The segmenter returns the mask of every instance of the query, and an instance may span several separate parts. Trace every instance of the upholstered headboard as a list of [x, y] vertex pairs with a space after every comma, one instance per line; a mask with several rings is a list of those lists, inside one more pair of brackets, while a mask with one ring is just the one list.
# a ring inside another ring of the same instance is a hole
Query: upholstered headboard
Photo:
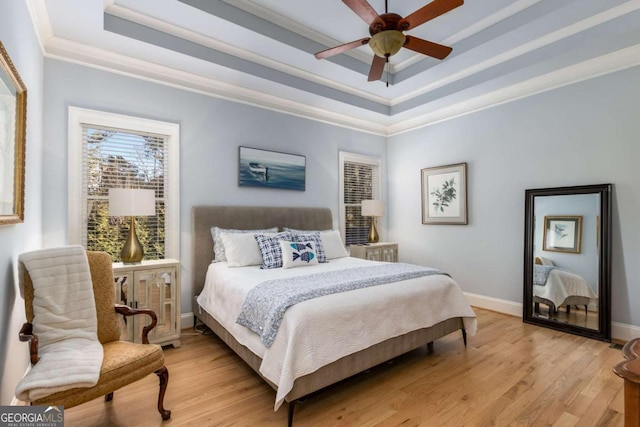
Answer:
[[204, 285], [207, 269], [214, 257], [211, 227], [215, 226], [232, 229], [255, 229], [275, 227], [287, 227], [306, 230], [328, 230], [333, 228], [333, 223], [331, 210], [327, 208], [279, 207], [228, 206], [193, 206], [192, 211], [192, 256], [193, 288], [194, 296], [198, 296]]

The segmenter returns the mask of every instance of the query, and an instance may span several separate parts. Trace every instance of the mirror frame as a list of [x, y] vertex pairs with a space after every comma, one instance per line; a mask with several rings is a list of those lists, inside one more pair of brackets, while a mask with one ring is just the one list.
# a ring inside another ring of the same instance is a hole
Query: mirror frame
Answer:
[[24, 222], [25, 168], [26, 130], [27, 90], [8, 54], [0, 41], [0, 64], [3, 68], [0, 71], [6, 73], [14, 86], [16, 101], [16, 118], [14, 126], [14, 133], [15, 137], [14, 148], [14, 159], [13, 178], [13, 212], [5, 215], [0, 215], [0, 225], [19, 223]]
[[[529, 323], [608, 342], [611, 342], [611, 237], [612, 233], [611, 216], [612, 184], [602, 184], [598, 185], [591, 185], [537, 189], [530, 189], [525, 191], [525, 227], [523, 321]], [[598, 329], [592, 329], [570, 324], [557, 322], [533, 316], [533, 285], [535, 202], [535, 197], [542, 196], [575, 195], [578, 194], [600, 194], [600, 244], [598, 256], [599, 267], [598, 272], [598, 308], [599, 312]]]

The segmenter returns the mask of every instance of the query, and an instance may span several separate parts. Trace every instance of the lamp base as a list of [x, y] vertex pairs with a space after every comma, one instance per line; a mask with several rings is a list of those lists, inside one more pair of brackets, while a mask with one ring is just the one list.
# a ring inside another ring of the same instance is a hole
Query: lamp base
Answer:
[[144, 256], [144, 252], [135, 231], [135, 221], [132, 215], [130, 224], [129, 231], [126, 241], [120, 253], [121, 261], [125, 264], [140, 264]]
[[371, 243], [377, 243], [379, 240], [379, 236], [376, 227], [375, 222], [376, 224], [376, 217], [371, 216], [371, 224], [369, 233], [368, 238], [368, 242]]

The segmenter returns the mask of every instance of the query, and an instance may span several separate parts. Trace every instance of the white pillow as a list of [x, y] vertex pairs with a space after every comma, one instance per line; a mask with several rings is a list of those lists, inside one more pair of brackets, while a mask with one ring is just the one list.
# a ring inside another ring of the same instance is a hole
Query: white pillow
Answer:
[[279, 241], [282, 252], [282, 268], [290, 268], [306, 266], [318, 264], [318, 258], [317, 253], [314, 247], [314, 243], [310, 241], [306, 242], [301, 242]]
[[[319, 231], [326, 260], [343, 257], [348, 257], [349, 255], [341, 238], [340, 232], [337, 230], [327, 230], [323, 231]], [[284, 227], [284, 231], [290, 231], [294, 233], [312, 233], [317, 231], [300, 230]]]
[[[222, 242], [228, 267], [241, 267], [255, 265], [261, 265], [263, 261], [262, 255], [260, 249], [253, 232], [245, 233], [224, 232], [219, 235]], [[277, 233], [262, 233], [269, 236], [275, 235]]]
[[341, 238], [340, 232], [337, 230], [331, 230], [327, 231], [324, 231], [320, 233], [321, 238], [326, 258], [327, 260], [331, 259], [343, 257], [348, 257], [349, 255], [345, 247]]
[[226, 261], [225, 249], [221, 237], [220, 237], [222, 233], [249, 233], [253, 236], [254, 234], [263, 233], [275, 233], [279, 230], [276, 226], [268, 229], [256, 229], [252, 230], [232, 229], [225, 229], [215, 226], [211, 228], [211, 232], [214, 245], [214, 262], [221, 262]]

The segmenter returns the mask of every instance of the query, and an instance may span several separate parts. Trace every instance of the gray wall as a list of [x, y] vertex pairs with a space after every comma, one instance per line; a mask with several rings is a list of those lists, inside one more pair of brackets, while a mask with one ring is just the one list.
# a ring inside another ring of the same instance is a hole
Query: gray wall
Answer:
[[[451, 273], [465, 291], [514, 302], [522, 302], [524, 223], [524, 189], [576, 185], [614, 183], [613, 224], [612, 321], [639, 326], [640, 322], [639, 300], [640, 254], [640, 200], [638, 191], [640, 154], [638, 108], [640, 101], [640, 69], [636, 67], [572, 85], [390, 138], [388, 149], [389, 238], [400, 243], [401, 260], [436, 266]], [[420, 168], [468, 162], [468, 190], [469, 226], [421, 225]]]
[[41, 220], [42, 214], [42, 177], [41, 173], [43, 136], [42, 129], [43, 57], [34, 32], [25, 2], [19, 1], [9, 1], [2, 4], [0, 16], [0, 39], [11, 58], [27, 88], [27, 119], [25, 220], [22, 224], [0, 226], [0, 405], [8, 405], [13, 400], [15, 386], [26, 370], [28, 363], [28, 345], [18, 341], [18, 332], [24, 321], [24, 304], [19, 294], [17, 279], [17, 255], [25, 251], [38, 248], [41, 244], [42, 228]]
[[[47, 59], [45, 65], [45, 130], [48, 137], [44, 152], [47, 161], [43, 167], [43, 175], [47, 185], [43, 200], [48, 212], [43, 219], [45, 247], [65, 244], [67, 240], [67, 147], [67, 122], [69, 105], [178, 123], [181, 127], [180, 156], [180, 193], [182, 284], [182, 313], [192, 312], [191, 257], [191, 206], [209, 204], [330, 207], [333, 211], [334, 221], [338, 220], [338, 152], [343, 150], [381, 157], [386, 164], [386, 139], [384, 138], [244, 105], [64, 62]], [[300, 191], [238, 187], [238, 146], [261, 148], [306, 156], [306, 191]]]

